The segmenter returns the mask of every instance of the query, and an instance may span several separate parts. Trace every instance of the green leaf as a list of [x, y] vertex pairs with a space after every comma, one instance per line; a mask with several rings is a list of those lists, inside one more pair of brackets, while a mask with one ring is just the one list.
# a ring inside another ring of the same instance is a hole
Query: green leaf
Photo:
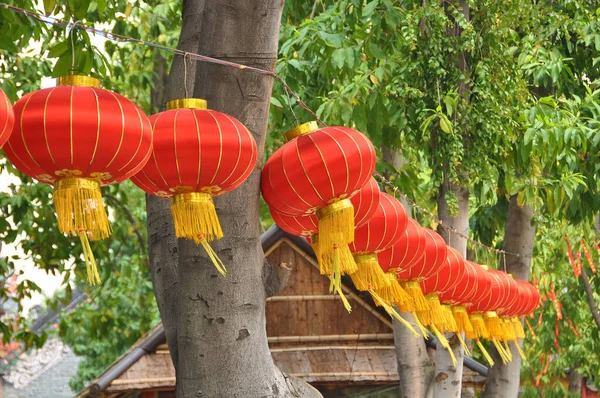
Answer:
[[67, 42], [63, 41], [56, 44], [50, 47], [48, 51], [48, 57], [50, 58], [54, 58], [59, 57], [67, 51], [69, 50], [69, 46]]
[[364, 7], [363, 6], [362, 12], [362, 16], [363, 18], [367, 18], [371, 17], [374, 11], [378, 5], [379, 4], [379, 0], [373, 0]]
[[440, 117], [440, 122], [439, 122], [441, 130], [446, 133], [448, 134], [452, 132], [452, 124], [444, 114], [441, 114]]
[[371, 42], [370, 44], [369, 42], [369, 49], [371, 54], [375, 57], [380, 59], [384, 59], [386, 58], [386, 54], [381, 47], [380, 47], [376, 44]]
[[47, 15], [51, 15], [56, 5], [56, 0], [43, 0], [43, 3], [46, 16]]
[[337, 67], [339, 69], [343, 68], [346, 56], [346, 52], [344, 48], [338, 48], [333, 52], [332, 56], [334, 63]]

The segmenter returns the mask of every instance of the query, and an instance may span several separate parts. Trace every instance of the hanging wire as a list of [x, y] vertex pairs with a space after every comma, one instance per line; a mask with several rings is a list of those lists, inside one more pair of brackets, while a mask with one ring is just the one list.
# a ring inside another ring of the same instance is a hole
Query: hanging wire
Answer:
[[[287, 84], [282, 77], [273, 71], [262, 69], [189, 52], [126, 36], [120, 35], [83, 25], [78, 21], [70, 22], [13, 6], [5, 3], [0, 3], [0, 6], [13, 12], [21, 14], [41, 22], [55, 26], [85, 31], [97, 35], [104, 37], [105, 39], [122, 43], [133, 43], [142, 45], [185, 57], [184, 58], [184, 75], [186, 66], [185, 60], [187, 56], [191, 60], [212, 63], [243, 70], [246, 70], [273, 77], [282, 85], [285, 90], [287, 95], [292, 97], [296, 100], [297, 104], [310, 113], [317, 122], [322, 126], [327, 126], [317, 115], [313, 110], [309, 108], [291, 88]], [[519, 254], [493, 248], [472, 239], [466, 235], [453, 228], [447, 226], [430, 212], [419, 205], [398, 189], [395, 184], [377, 172], [375, 172], [375, 176], [379, 179], [381, 183], [391, 188], [396, 193], [410, 203], [442, 228], [468, 241], [475, 245], [496, 253], [501, 253], [518, 257], [523, 257]], [[292, 113], [297, 121], [296, 116], [292, 108]], [[186, 98], [187, 96], [187, 78], [186, 80]], [[291, 100], [288, 103], [291, 109]], [[477, 250], [475, 252], [477, 256]]]
[[187, 52], [186, 51], [183, 58], [184, 70], [184, 94], [185, 98], [189, 98], [188, 85], [187, 63], [187, 59], [190, 54]]

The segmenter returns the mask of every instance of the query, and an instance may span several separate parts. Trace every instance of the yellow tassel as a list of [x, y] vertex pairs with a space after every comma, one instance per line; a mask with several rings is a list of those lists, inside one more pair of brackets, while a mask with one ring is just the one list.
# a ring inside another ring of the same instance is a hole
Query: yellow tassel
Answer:
[[336, 247], [342, 249], [340, 267], [341, 275], [352, 273], [356, 271], [356, 266], [353, 261], [349, 261], [351, 256], [349, 255], [348, 244], [354, 241], [354, 209], [350, 199], [343, 199], [335, 202], [318, 210], [317, 215], [319, 222], [319, 244], [321, 253], [324, 263], [322, 267], [326, 273], [330, 273], [333, 265], [333, 252]]
[[490, 336], [497, 339], [501, 339], [503, 335], [503, 331], [500, 319], [495, 312], [486, 312], [484, 316], [484, 320], [485, 326]]
[[432, 324], [431, 326], [432, 330], [443, 347], [448, 351], [454, 366], [456, 367], [456, 358], [450, 345], [448, 341], [444, 335]]
[[213, 264], [220, 274], [221, 273], [224, 277], [227, 271], [223, 263], [216, 253], [212, 248], [206, 239], [201, 236], [198, 236], [199, 242], [203, 247], [208, 255]]
[[311, 239], [313, 249], [317, 258], [320, 268], [320, 273], [323, 275], [329, 275], [333, 274], [335, 270], [339, 269], [340, 276], [356, 272], [357, 268], [354, 258], [347, 244], [341, 244], [336, 247], [334, 246], [331, 250], [325, 251], [321, 249], [321, 245], [319, 241], [318, 235], [314, 235]]
[[209, 193], [192, 192], [190, 193], [183, 193], [174, 195], [172, 199], [172, 211], [176, 235], [179, 238], [193, 239], [199, 245], [202, 239], [209, 241], [222, 238], [223, 234], [216, 212], [212, 197]]
[[[345, 308], [348, 312], [349, 313], [351, 313], [352, 309], [350, 304], [344, 294], [341, 288], [341, 285], [334, 285], [334, 291], [340, 298]], [[333, 281], [330, 282], [330, 288], [333, 284]], [[329, 277], [330, 279], [331, 281], [331, 277]]]
[[460, 343], [463, 348], [465, 355], [470, 356], [472, 356], [472, 354], [469, 349], [467, 345], [462, 336], [462, 333], [455, 333]]
[[97, 240], [109, 237], [111, 232], [107, 215], [103, 204], [100, 187], [100, 183], [96, 180], [88, 178], [68, 177], [59, 179], [55, 182], [53, 195], [58, 222], [59, 230], [64, 233], [74, 236], [80, 235], [79, 230], [81, 227], [85, 230], [91, 240]]
[[453, 306], [452, 310], [456, 325], [459, 332], [471, 333], [473, 331], [473, 327], [469, 319], [469, 317], [465, 307], [463, 306]]
[[509, 361], [512, 361], [512, 352], [508, 344], [508, 341], [504, 341], [503, 343], [504, 349], [505, 347], [505, 352], [507, 353]]
[[443, 311], [437, 295], [436, 293], [425, 296], [428, 304], [428, 309], [424, 311], [417, 311], [417, 314], [422, 323], [426, 326], [431, 325], [435, 325], [438, 329], [440, 328], [445, 329], [445, 319]]
[[417, 326], [417, 327], [424, 338], [427, 339], [429, 338], [428, 332], [421, 322], [418, 316], [415, 312], [410, 313], [413, 317]]
[[482, 337], [486, 339], [490, 337], [485, 325], [484, 319], [482, 314], [471, 314], [469, 318], [471, 323], [473, 327], [473, 331], [466, 334], [468, 338], [478, 338]]
[[419, 283], [415, 281], [402, 282], [402, 286], [411, 298], [416, 311], [425, 311], [429, 309], [429, 305], [422, 292]]
[[82, 245], [83, 253], [86, 265], [88, 283], [92, 285], [101, 283], [100, 277], [98, 273], [97, 266], [94, 256], [89, 243], [86, 231], [81, 228], [78, 233]]
[[395, 271], [388, 271], [385, 275], [389, 281], [390, 285], [381, 289], [377, 290], [376, 289], [376, 293], [385, 301], [398, 306], [403, 309], [403, 313], [404, 312], [413, 312], [411, 311], [404, 311], [404, 309], [411, 308], [412, 306], [412, 301], [409, 295], [402, 288], [397, 280]]
[[501, 358], [503, 363], [506, 364], [510, 361], [508, 357], [508, 355], [505, 351], [504, 347], [494, 338], [493, 337], [492, 341], [495, 347]]
[[379, 265], [376, 254], [369, 253], [367, 254], [359, 254], [355, 255], [356, 264], [358, 268], [356, 272], [349, 274], [356, 288], [362, 291], [372, 290], [377, 291], [389, 287], [391, 283]]
[[486, 360], [490, 366], [494, 366], [495, 363], [491, 357], [478, 338], [476, 339], [476, 343], [483, 355]]
[[446, 331], [455, 333], [460, 336], [461, 331], [459, 330], [453, 315], [452, 310], [450, 305], [442, 305], [442, 309], [444, 318], [444, 327], [442, 331]]
[[516, 332], [511, 319], [507, 319], [501, 318], [501, 323], [503, 331], [503, 335], [500, 339], [506, 341], [514, 340], [518, 337], [516, 337]]
[[523, 360], [527, 360], [527, 359], [519, 344], [520, 343], [516, 340], [513, 341], [513, 342], [519, 354], [522, 359]]
[[397, 320], [403, 325], [412, 333], [416, 336], [419, 336], [410, 323], [409, 323], [397, 313], [392, 306], [385, 302], [381, 297], [377, 295], [375, 291], [369, 289], [369, 293], [370, 293], [376, 305], [383, 307], [386, 312]]
[[333, 253], [333, 265], [332, 272], [329, 278], [330, 280], [330, 285], [329, 289], [330, 293], [340, 289], [341, 283], [340, 260], [340, 250], [336, 247]]
[[525, 333], [520, 319], [516, 317], [512, 319], [512, 324], [515, 331], [515, 334], [516, 338], [520, 339], [524, 339], [525, 337]]

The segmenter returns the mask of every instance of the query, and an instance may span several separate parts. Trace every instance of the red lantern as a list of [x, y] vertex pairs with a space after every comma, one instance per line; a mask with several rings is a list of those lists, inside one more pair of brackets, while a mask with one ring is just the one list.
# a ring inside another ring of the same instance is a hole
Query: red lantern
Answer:
[[409, 217], [406, 231], [400, 240], [395, 244], [389, 248], [378, 253], [378, 261], [385, 272], [392, 271], [396, 271], [409, 268], [416, 265], [420, 265], [423, 259], [425, 254], [426, 238], [426, 234], [423, 228], [413, 219]]
[[12, 132], [14, 123], [14, 112], [13, 107], [10, 101], [4, 92], [0, 88], [0, 148], [2, 148], [10, 136]]
[[447, 260], [436, 274], [420, 282], [420, 286], [429, 306], [428, 310], [416, 312], [423, 325], [428, 325], [432, 324], [442, 331], [448, 330], [453, 332], [456, 327], [451, 311], [447, 312], [442, 308], [438, 295], [453, 288], [461, 280], [464, 275], [465, 271], [464, 261], [461, 255], [454, 248], [447, 246]]
[[477, 292], [477, 271], [473, 262], [467, 261], [463, 261], [464, 271], [463, 277], [459, 279], [458, 283], [452, 288], [438, 295], [440, 302], [445, 305], [451, 305], [453, 314], [458, 332], [471, 332], [473, 329], [466, 309], [466, 305]]
[[[286, 134], [287, 143], [277, 150], [265, 163], [261, 178], [261, 186], [263, 197], [269, 206], [281, 213], [297, 216], [316, 213], [319, 221], [319, 247], [324, 257], [334, 257], [335, 249], [347, 245], [354, 240], [354, 212], [352, 204], [349, 199], [368, 182], [375, 169], [376, 155], [372, 144], [366, 137], [357, 131], [344, 127], [325, 127], [319, 129], [315, 121], [298, 126]], [[353, 270], [342, 269], [333, 273], [346, 273]]]
[[28, 94], [15, 104], [16, 121], [14, 130], [5, 149], [8, 159], [22, 172], [42, 182], [54, 185], [54, 200], [61, 232], [80, 237], [83, 245], [90, 282], [100, 282], [95, 261], [88, 242], [88, 236], [94, 240], [110, 236], [110, 227], [102, 201], [100, 187], [125, 180], [137, 173], [149, 159], [152, 140], [151, 126], [148, 119], [142, 110], [124, 97], [111, 91], [99, 89], [99, 80], [84, 76], [66, 76], [59, 78], [57, 87], [44, 89]]
[[[319, 262], [321, 274], [325, 274], [329, 275], [333, 273], [333, 258], [329, 257], [323, 258], [319, 249], [318, 238], [318, 217], [314, 214], [299, 216], [293, 216], [281, 213], [274, 209], [270, 208], [271, 215], [276, 223], [285, 231], [291, 234], [299, 236], [304, 236], [310, 239], [311, 243]], [[350, 200], [354, 208], [355, 220], [357, 227], [362, 225], [368, 221], [373, 215], [377, 211], [380, 200], [380, 191], [375, 179], [371, 178], [369, 182], [358, 191]], [[356, 266], [353, 258], [347, 246], [341, 246], [333, 253], [340, 256], [339, 262], [344, 264], [341, 268], [350, 272], [356, 271]]]
[[409, 268], [401, 269], [397, 273], [397, 278], [403, 282], [403, 286], [412, 299], [414, 307], [417, 311], [424, 311], [430, 308], [420, 288], [419, 283], [438, 272], [447, 260], [447, 247], [442, 237], [434, 231], [423, 227], [426, 236], [425, 247], [425, 254], [422, 260]]
[[378, 210], [366, 224], [356, 229], [355, 234], [355, 241], [350, 245], [350, 249], [354, 256], [358, 270], [350, 275], [357, 289], [364, 291], [381, 289], [390, 285], [389, 279], [384, 274], [377, 260], [377, 253], [393, 245], [402, 238], [407, 227], [408, 217], [406, 212], [401, 203], [389, 194], [381, 193], [381, 198]]
[[225, 274], [226, 270], [208, 243], [223, 236], [212, 198], [226, 193], [236, 188], [244, 182], [253, 170], [257, 157], [257, 148], [253, 136], [243, 124], [233, 117], [223, 113], [207, 109], [207, 102], [200, 99], [187, 98], [174, 100], [167, 102], [167, 110], [150, 117], [154, 130], [154, 142], [151, 160], [132, 180], [138, 187], [151, 194], [166, 198], [172, 198], [172, 208], [176, 237], [190, 239], [203, 246], [219, 272]]

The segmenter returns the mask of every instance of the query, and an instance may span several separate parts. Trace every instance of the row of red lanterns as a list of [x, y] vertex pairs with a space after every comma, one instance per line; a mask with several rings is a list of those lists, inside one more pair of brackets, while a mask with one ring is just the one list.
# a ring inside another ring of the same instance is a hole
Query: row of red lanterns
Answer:
[[206, 101], [199, 99], [179, 99], [168, 102], [166, 110], [148, 118], [138, 106], [119, 94], [100, 88], [99, 80], [91, 77], [71, 75], [59, 78], [57, 86], [26, 94], [13, 107], [0, 89], [0, 147], [5, 143], [6, 156], [18, 170], [41, 182], [53, 185], [55, 207], [61, 232], [81, 239], [90, 283], [98, 283], [100, 279], [89, 241], [107, 238], [112, 230], [102, 200], [100, 187], [130, 179], [147, 193], [172, 199], [172, 210], [177, 237], [191, 239], [203, 245], [218, 270], [224, 274], [226, 269], [207, 242], [223, 237], [212, 198], [235, 189], [248, 177], [255, 165], [258, 151], [253, 136], [243, 124], [231, 116], [207, 109]]
[[313, 245], [322, 273], [330, 278], [332, 291], [341, 295], [340, 275], [348, 274], [358, 290], [370, 292], [375, 302], [408, 327], [414, 330], [393, 308], [395, 304], [404, 312], [412, 312], [420, 330], [430, 327], [445, 346], [449, 347], [442, 332], [450, 332], [463, 333], [477, 341], [481, 349], [480, 338], [491, 339], [505, 362], [511, 359], [507, 343], [525, 337], [519, 318], [530, 313], [539, 305], [539, 293], [530, 283], [515, 280], [504, 272], [485, 269], [478, 264], [464, 260], [456, 250], [447, 246], [441, 236], [434, 231], [423, 227], [409, 217], [400, 202], [390, 195], [381, 192], [372, 176], [376, 161], [374, 149], [369, 140], [359, 132], [345, 127], [320, 127], [312, 122], [297, 127], [286, 134], [287, 142], [268, 159], [262, 172], [262, 193], [275, 222], [288, 233], [306, 237]]

